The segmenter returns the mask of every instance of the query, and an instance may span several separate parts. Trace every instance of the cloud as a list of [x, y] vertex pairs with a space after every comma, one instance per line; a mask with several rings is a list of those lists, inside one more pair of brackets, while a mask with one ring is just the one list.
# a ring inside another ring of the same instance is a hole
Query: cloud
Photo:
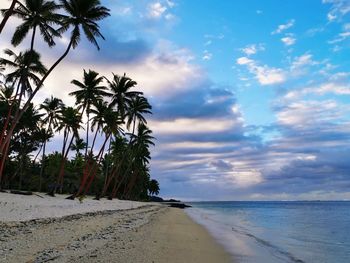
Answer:
[[281, 41], [287, 46], [290, 46], [295, 44], [296, 42], [296, 38], [295, 38], [292, 36], [286, 36], [282, 38], [281, 37]]
[[213, 55], [212, 53], [211, 53], [207, 50], [206, 49], [203, 53], [202, 60], [206, 60], [207, 61], [212, 59]]
[[216, 119], [203, 119], [183, 118], [178, 119], [165, 121], [158, 121], [152, 120], [149, 125], [155, 130], [157, 134], [177, 134], [194, 133], [198, 134], [202, 133], [215, 132], [221, 132], [229, 130], [241, 125], [240, 120]]
[[300, 96], [305, 96], [310, 94], [314, 94], [320, 96], [327, 95], [325, 94], [344, 95], [350, 95], [350, 87], [348, 84], [332, 82], [328, 82], [323, 84], [322, 84], [317, 87], [310, 87], [299, 90], [297, 90], [289, 91], [285, 96], [286, 99], [296, 99], [302, 97]]
[[248, 45], [240, 50], [244, 53], [244, 54], [248, 56], [253, 55], [260, 51], [264, 51], [265, 49], [263, 45], [261, 44], [251, 44], [253, 45]]
[[280, 124], [285, 126], [289, 126], [295, 129], [303, 129], [307, 128], [311, 126], [316, 127], [316, 124], [321, 124], [325, 122], [335, 121], [339, 119], [342, 115], [342, 111], [339, 105], [335, 101], [331, 100], [324, 101], [303, 101], [293, 102], [285, 107], [276, 114], [277, 119]]
[[176, 16], [168, 11], [173, 8], [175, 5], [176, 4], [172, 1], [166, 0], [165, 1], [161, 1], [150, 3], [148, 6], [148, 10], [147, 17], [153, 19], [159, 19], [164, 18], [167, 20], [173, 20], [175, 17]]
[[241, 57], [236, 60], [237, 65], [243, 65], [247, 66], [249, 71], [253, 74], [255, 75], [255, 77], [261, 85], [272, 85], [282, 83], [286, 81], [286, 75], [284, 71], [282, 70], [283, 69], [270, 67], [266, 65], [261, 66], [254, 60], [250, 59], [246, 57]]
[[316, 63], [316, 62], [312, 60], [312, 55], [308, 53], [305, 53], [305, 54], [295, 58], [291, 66], [291, 70], [293, 70], [309, 65], [315, 65]]
[[350, 2], [347, 0], [323, 0], [322, 2], [325, 4], [329, 4], [331, 5], [331, 9], [327, 15], [327, 18], [329, 22], [334, 22], [332, 21], [340, 20], [346, 15], [349, 13], [350, 13]]
[[344, 31], [338, 34], [337, 37], [327, 42], [330, 44], [334, 44], [339, 43], [349, 38], [350, 36], [350, 29], [346, 29], [346, 31]]
[[271, 32], [271, 34], [279, 34], [288, 29], [294, 26], [295, 22], [295, 21], [296, 20], [292, 19], [290, 20], [285, 24], [283, 24], [279, 25], [275, 31]]
[[159, 2], [154, 2], [156, 3], [151, 3], [148, 8], [148, 16], [152, 18], [161, 18], [166, 11], [167, 9], [167, 7], [163, 5]]

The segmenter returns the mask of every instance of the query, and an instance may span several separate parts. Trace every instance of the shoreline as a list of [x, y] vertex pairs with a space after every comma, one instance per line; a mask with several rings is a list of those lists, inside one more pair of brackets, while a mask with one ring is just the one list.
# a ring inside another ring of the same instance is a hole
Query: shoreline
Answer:
[[[191, 219], [184, 210], [151, 203], [144, 203], [134, 202], [128, 201], [129, 207], [124, 206], [124, 209], [114, 210], [103, 210], [72, 214], [53, 218], [43, 217], [38, 219], [11, 221], [0, 220], [0, 262], [10, 263], [15, 262], [107, 262], [166, 262], [170, 263], [185, 262], [232, 262], [231, 256], [215, 240], [206, 229]], [[116, 207], [125, 201], [114, 200], [109, 202]], [[0, 194], [0, 205], [4, 202], [4, 195]], [[33, 207], [33, 199], [29, 198], [28, 203]], [[19, 214], [27, 212], [16, 210]], [[0, 206], [0, 214], [4, 208]]]

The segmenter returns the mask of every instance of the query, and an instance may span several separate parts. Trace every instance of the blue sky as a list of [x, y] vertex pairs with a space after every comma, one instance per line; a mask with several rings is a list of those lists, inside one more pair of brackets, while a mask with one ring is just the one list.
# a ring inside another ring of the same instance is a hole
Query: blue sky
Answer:
[[[111, 9], [112, 15], [102, 23], [102, 31], [107, 40], [101, 43], [101, 51], [97, 52], [85, 41], [67, 59], [48, 80], [37, 101], [41, 101], [52, 93], [70, 103], [74, 100], [66, 96], [73, 88], [69, 83], [72, 78], [80, 78], [83, 68], [96, 70], [105, 75], [126, 73], [138, 82], [138, 87], [150, 98], [155, 112], [148, 122], [158, 140], [152, 152], [153, 159], [151, 165], [152, 176], [161, 182], [161, 196], [180, 198], [186, 200], [284, 200], [307, 199], [350, 199], [350, 111], [350, 0], [264, 0], [235, 1], [191, 0], [103, 0], [104, 4]], [[38, 43], [49, 65], [66, 45], [63, 39], [54, 51]], [[61, 137], [51, 143], [52, 150], [61, 143]], [[11, 26], [4, 32], [8, 38], [11, 34]], [[1, 48], [6, 47], [6, 41], [2, 41]]]

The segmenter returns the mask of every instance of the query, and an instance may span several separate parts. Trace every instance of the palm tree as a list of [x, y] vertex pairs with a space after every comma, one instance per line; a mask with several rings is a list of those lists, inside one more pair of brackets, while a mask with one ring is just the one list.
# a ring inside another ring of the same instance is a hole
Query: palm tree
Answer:
[[[12, 124], [8, 132], [7, 130], [10, 120], [10, 116], [14, 115], [13, 119], [15, 119], [19, 116], [20, 112], [20, 106], [22, 98], [28, 93], [29, 95], [32, 92], [31, 83], [39, 84], [40, 80], [39, 76], [45, 74], [47, 70], [40, 60], [40, 56], [37, 52], [33, 51], [27, 51], [23, 53], [16, 54], [12, 51], [7, 48], [4, 52], [10, 57], [14, 60], [4, 59], [6, 58], [0, 58], [0, 65], [10, 68], [15, 69], [6, 75], [6, 82], [12, 84], [12, 89], [17, 84], [16, 90], [13, 101], [10, 106], [8, 112], [6, 122], [1, 132], [0, 139], [0, 166], [2, 166], [8, 154], [10, 140], [7, 138], [11, 138], [12, 135], [15, 128]], [[13, 108], [17, 104], [17, 108], [15, 114], [12, 114]], [[2, 171], [0, 168], [0, 177], [2, 177]]]
[[30, 50], [34, 50], [34, 44], [37, 28], [43, 37], [45, 42], [51, 47], [55, 45], [54, 37], [60, 37], [60, 33], [52, 26], [60, 25], [63, 16], [55, 12], [60, 8], [54, 1], [40, 0], [25, 0], [24, 5], [19, 2], [17, 8], [14, 8], [13, 15], [23, 20], [23, 23], [18, 26], [17, 27], [11, 41], [11, 43], [15, 46], [19, 45], [27, 35], [31, 29], [32, 33], [31, 41]]
[[130, 90], [133, 88], [137, 85], [137, 83], [131, 79], [126, 76], [127, 75], [120, 76], [113, 74], [113, 80], [111, 81], [107, 79], [106, 79], [109, 85], [109, 87], [112, 93], [111, 100], [112, 100], [111, 104], [112, 106], [116, 106], [118, 111], [123, 119], [125, 118], [125, 114], [127, 106], [131, 103], [131, 99], [134, 97], [142, 94], [142, 92], [132, 91]]
[[[137, 136], [133, 135], [131, 135], [132, 140], [131, 141], [131, 145], [133, 146], [134, 164], [135, 164], [134, 171], [139, 169], [143, 169], [144, 167], [148, 165], [150, 158], [151, 160], [149, 149], [150, 145], [155, 145], [153, 141], [155, 137], [151, 136], [152, 132], [145, 124], [141, 123], [139, 123]], [[131, 176], [128, 187], [126, 188], [124, 193], [128, 196], [132, 189], [136, 181], [136, 178], [138, 174], [137, 172], [133, 172], [135, 173]], [[124, 177], [126, 177], [127, 173], [125, 173]]]
[[[13, 60], [2, 58], [0, 58], [0, 65], [4, 66], [7, 68], [13, 68], [13, 71], [7, 74], [5, 78], [7, 83], [12, 83], [13, 88], [15, 84], [17, 84], [16, 93], [15, 97], [19, 95], [20, 97], [28, 93], [30, 94], [32, 91], [31, 83], [38, 85], [40, 82], [40, 76], [44, 76], [46, 74], [47, 70], [41, 61], [41, 57], [40, 54], [34, 51], [26, 51], [23, 53], [21, 52], [18, 54], [9, 49], [5, 49], [3, 52]], [[21, 100], [18, 101], [21, 102]]]
[[99, 77], [99, 73], [91, 70], [90, 69], [87, 73], [84, 69], [83, 83], [77, 80], [72, 80], [71, 83], [79, 87], [80, 89], [68, 94], [75, 97], [76, 101], [76, 105], [78, 105], [78, 109], [82, 109], [82, 115], [86, 112], [87, 119], [86, 134], [86, 140], [85, 157], [86, 159], [89, 143], [90, 118], [91, 106], [95, 104], [103, 99], [103, 96], [107, 96], [110, 94], [105, 91], [107, 88], [99, 84], [103, 81], [103, 77]]
[[145, 97], [141, 96], [135, 96], [134, 98], [133, 96], [129, 102], [128, 109], [126, 113], [127, 121], [127, 127], [129, 130], [132, 123], [133, 125], [132, 133], [133, 135], [135, 130], [136, 120], [138, 120], [140, 124], [141, 123], [147, 124], [147, 122], [143, 115], [144, 114], [152, 114], [151, 110], [152, 108], [148, 101]]
[[152, 179], [149, 183], [148, 188], [150, 195], [155, 195], [153, 194], [157, 195], [159, 194], [159, 190], [160, 190], [158, 181], [154, 179]]
[[93, 114], [91, 126], [91, 129], [92, 133], [95, 129], [95, 134], [93, 140], [91, 148], [91, 152], [93, 151], [97, 135], [102, 130], [104, 123], [104, 118], [105, 114], [109, 107], [108, 103], [102, 100], [100, 100], [95, 103], [94, 104], [92, 109], [91, 110], [91, 114]]
[[59, 31], [61, 34], [71, 28], [72, 28], [70, 40], [65, 52], [61, 56], [50, 68], [46, 73], [33, 91], [20, 112], [13, 121], [9, 132], [6, 137], [5, 141], [0, 146], [0, 152], [2, 152], [5, 144], [9, 141], [13, 133], [15, 127], [29, 106], [32, 100], [47, 78], [56, 67], [68, 54], [72, 48], [75, 49], [79, 44], [81, 37], [81, 28], [87, 38], [87, 39], [99, 49], [99, 47], [96, 38], [99, 37], [104, 38], [99, 29], [97, 22], [109, 16], [110, 15], [109, 10], [101, 5], [99, 0], [60, 0], [62, 8], [69, 15], [65, 15], [62, 20], [62, 25]]
[[116, 136], [114, 141], [111, 144], [111, 151], [113, 158], [113, 166], [110, 174], [105, 178], [105, 182], [102, 190], [100, 196], [104, 197], [113, 179], [115, 179], [113, 189], [117, 187], [118, 181], [118, 173], [119, 173], [121, 169], [123, 164], [125, 164], [124, 160], [127, 155], [128, 157], [128, 143], [125, 137], [117, 136]]
[[86, 144], [83, 139], [79, 138], [76, 138], [75, 141], [76, 142], [72, 144], [71, 149], [71, 150], [76, 151], [76, 155], [77, 157], [81, 155], [80, 151], [84, 149], [85, 149], [86, 145]]
[[49, 140], [54, 137], [53, 131], [48, 128], [41, 128], [38, 132], [38, 138], [41, 143], [41, 147], [38, 153], [39, 154], [42, 148], [41, 168], [40, 170], [39, 181], [39, 192], [41, 192], [42, 186], [42, 181], [45, 165], [45, 157], [46, 145]]
[[[153, 141], [154, 137], [151, 136], [152, 132], [145, 124], [141, 123], [138, 126], [138, 131], [137, 135], [130, 134], [131, 138], [129, 145], [129, 158], [130, 158], [128, 166], [124, 172], [124, 174], [118, 184], [115, 185], [112, 192], [111, 198], [115, 198], [115, 197], [121, 186], [125, 181], [132, 167], [136, 168], [136, 167], [141, 165], [143, 166], [147, 165], [151, 157], [150, 158], [149, 146], [154, 145]], [[136, 180], [137, 173], [135, 173], [134, 176], [131, 176], [128, 187], [125, 188], [124, 195], [129, 189], [131, 190], [135, 180]]]
[[11, 5], [9, 9], [3, 10], [4, 11], [3, 13], [4, 17], [1, 23], [0, 24], [0, 34], [1, 34], [10, 16], [12, 15], [16, 5], [19, 2], [16, 0], [12, 0], [12, 1]]
[[[61, 114], [64, 107], [64, 104], [61, 99], [56, 98], [52, 96], [50, 97], [52, 98], [48, 98], [40, 105], [39, 109], [43, 110], [45, 113], [43, 121], [45, 123], [47, 123], [46, 133], [49, 134], [53, 134], [53, 128], [57, 127], [58, 123], [58, 119], [60, 118], [60, 114]], [[46, 145], [49, 138], [43, 142], [43, 151], [41, 160], [40, 181], [41, 182], [41, 180], [44, 174], [45, 168], [45, 155]], [[41, 183], [40, 184], [39, 191], [41, 191]]]
[[[85, 180], [82, 180], [82, 183], [78, 192], [78, 196], [81, 193], [83, 188], [85, 187], [85, 192], [84, 190], [85, 195], [87, 193], [96, 174], [98, 166], [100, 165], [105, 148], [107, 142], [112, 135], [118, 135], [123, 132], [123, 131], [120, 126], [123, 122], [118, 112], [114, 111], [111, 107], [108, 107], [104, 114], [104, 124], [103, 131], [105, 134], [105, 139], [96, 158], [97, 162], [90, 168], [88, 172], [85, 176]], [[86, 188], [85, 185], [86, 181], [87, 183]]]
[[[67, 107], [62, 110], [62, 114], [58, 128], [58, 130], [63, 130], [64, 134], [62, 150], [62, 157], [56, 186], [52, 190], [51, 195], [54, 195], [56, 190], [57, 185], [63, 186], [64, 169], [66, 160], [72, 144], [74, 138], [79, 138], [78, 130], [81, 128], [81, 116], [78, 110], [72, 107]], [[69, 139], [70, 133], [72, 133], [70, 141]]]

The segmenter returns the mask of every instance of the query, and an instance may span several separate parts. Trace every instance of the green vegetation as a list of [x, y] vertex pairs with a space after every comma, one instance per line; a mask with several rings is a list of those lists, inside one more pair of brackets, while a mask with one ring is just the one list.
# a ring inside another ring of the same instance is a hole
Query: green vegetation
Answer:
[[[73, 96], [76, 102], [74, 107], [66, 106], [63, 101], [52, 96], [38, 105], [33, 105], [33, 100], [40, 89], [45, 88], [45, 80], [69, 53], [77, 48], [83, 34], [99, 50], [97, 38], [104, 38], [100, 31], [98, 22], [109, 16], [109, 10], [101, 5], [99, 0], [61, 0], [59, 2], [44, 0], [13, 1], [9, 9], [2, 10], [3, 19], [0, 24], [0, 35], [8, 20], [14, 15], [23, 21], [15, 30], [10, 44], [17, 47], [28, 35], [31, 39], [29, 49], [17, 54], [9, 49], [4, 50], [5, 58], [0, 58], [1, 81], [0, 98], [0, 188], [36, 191], [45, 191], [52, 195], [56, 193], [71, 193], [71, 199], [93, 193], [98, 198], [102, 197], [144, 200], [148, 198], [148, 194], [159, 194], [159, 183], [155, 180], [151, 180], [149, 170], [150, 153], [149, 148], [154, 144], [151, 130], [147, 126], [146, 114], [151, 114], [152, 107], [140, 91], [135, 90], [137, 83], [125, 75], [113, 74], [111, 79], [92, 70], [84, 70], [82, 77], [71, 81], [72, 91], [69, 95]], [[43, 65], [41, 55], [34, 48], [40, 37], [50, 48], [54, 48], [57, 39], [62, 37], [67, 31], [70, 39], [64, 53], [48, 68]], [[56, 135], [55, 141], [62, 141], [60, 152], [47, 153], [47, 148]], [[82, 130], [86, 134], [81, 138]]]

